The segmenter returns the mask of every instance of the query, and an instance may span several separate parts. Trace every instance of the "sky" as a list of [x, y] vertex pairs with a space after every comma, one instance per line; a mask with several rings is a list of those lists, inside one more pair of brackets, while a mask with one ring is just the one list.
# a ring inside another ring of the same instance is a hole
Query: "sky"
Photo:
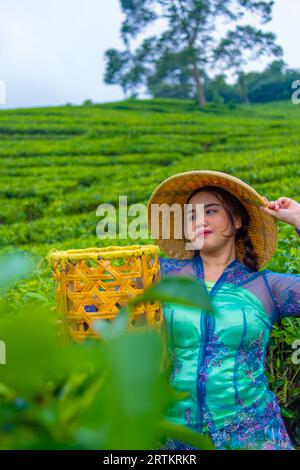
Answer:
[[[0, 0], [0, 104], [0, 109], [11, 108], [63, 105], [67, 103], [80, 104], [88, 98], [97, 103], [118, 101], [126, 98], [118, 85], [106, 85], [103, 80], [105, 69], [104, 52], [110, 48], [124, 49], [120, 35], [120, 27], [123, 17], [118, 0]], [[276, 0], [273, 12], [273, 21], [263, 28], [276, 33], [277, 41], [284, 49], [284, 60], [291, 67], [300, 68], [300, 54], [297, 37], [300, 14], [300, 0]], [[272, 60], [268, 58], [250, 66], [248, 70], [261, 70]], [[148, 29], [150, 33], [161, 31], [163, 25], [157, 24]], [[2, 104], [4, 94], [6, 104]]]

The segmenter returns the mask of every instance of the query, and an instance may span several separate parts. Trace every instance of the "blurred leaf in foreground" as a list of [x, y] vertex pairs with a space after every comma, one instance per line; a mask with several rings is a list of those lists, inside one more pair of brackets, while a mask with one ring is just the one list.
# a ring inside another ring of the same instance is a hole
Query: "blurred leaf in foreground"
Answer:
[[34, 267], [34, 260], [33, 256], [25, 252], [19, 251], [21, 252], [8, 253], [0, 255], [0, 289], [4, 289], [12, 285], [19, 280], [25, 277], [33, 271]]
[[132, 306], [142, 302], [150, 301], [152, 302], [158, 300], [162, 302], [170, 302], [178, 304], [202, 308], [209, 312], [213, 311], [210, 299], [204, 286], [199, 284], [198, 281], [186, 276], [166, 276], [157, 283], [156, 283], [145, 291], [142, 295], [131, 301]]
[[[126, 331], [129, 311], [139, 301], [165, 300], [179, 302], [189, 305], [208, 306], [201, 298], [201, 288], [190, 279], [182, 280], [172, 278], [150, 288], [143, 297], [130, 303], [114, 324], [102, 326], [96, 325], [104, 341], [90, 339], [81, 343], [69, 342], [63, 346], [58, 341], [56, 318], [49, 306], [35, 295], [16, 315], [10, 315], [7, 321], [0, 324], [0, 339], [6, 343], [7, 363], [1, 367], [1, 381], [0, 436], [1, 448], [28, 449], [157, 449], [161, 419], [174, 393], [168, 381], [167, 373], [162, 373], [160, 368], [163, 345], [161, 334], [154, 330]], [[182, 427], [171, 427], [171, 431], [180, 439], [192, 439], [198, 447], [204, 448], [207, 443], [201, 440], [199, 435]], [[11, 312], [12, 308], [8, 303], [4, 309]], [[180, 294], [187, 288], [188, 294]]]

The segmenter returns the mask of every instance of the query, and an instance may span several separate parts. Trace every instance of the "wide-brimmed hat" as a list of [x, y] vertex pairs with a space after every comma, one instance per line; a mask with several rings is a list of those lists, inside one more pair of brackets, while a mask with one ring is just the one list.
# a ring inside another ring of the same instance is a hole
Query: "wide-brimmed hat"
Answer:
[[[196, 170], [176, 174], [164, 180], [153, 192], [149, 199], [147, 207], [148, 213], [148, 227], [151, 231], [151, 208], [153, 204], [160, 205], [165, 203], [170, 206], [176, 203], [180, 205], [183, 213], [184, 207], [190, 195], [197, 189], [208, 185], [222, 188], [233, 194], [243, 205], [246, 209], [250, 218], [248, 233], [258, 256], [259, 269], [265, 266], [271, 259], [276, 251], [278, 239], [276, 219], [270, 215], [261, 210], [259, 206], [268, 206], [268, 199], [260, 194], [248, 184], [238, 178], [222, 172], [206, 170]], [[159, 231], [157, 242], [162, 251], [166, 253], [169, 257], [179, 259], [189, 259], [193, 257], [194, 251], [186, 249], [186, 241], [183, 236], [181, 239], [174, 239], [174, 224], [173, 217], [170, 217], [170, 238], [166, 239], [162, 238], [161, 221], [159, 221]], [[241, 262], [245, 255], [244, 244], [240, 238], [236, 242], [236, 256]]]

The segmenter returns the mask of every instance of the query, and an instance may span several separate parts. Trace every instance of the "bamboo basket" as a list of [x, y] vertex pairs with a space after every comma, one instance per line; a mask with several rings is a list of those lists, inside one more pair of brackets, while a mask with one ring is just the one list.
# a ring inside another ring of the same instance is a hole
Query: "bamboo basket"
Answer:
[[[121, 308], [127, 304], [130, 299], [139, 295], [161, 277], [158, 257], [159, 247], [155, 245], [133, 245], [131, 246], [113, 246], [102, 248], [92, 248], [62, 251], [53, 250], [47, 256], [48, 261], [52, 267], [56, 298], [64, 339], [84, 340], [86, 338], [100, 338], [93, 329], [93, 321], [100, 320], [111, 322], [117, 317]], [[145, 329], [150, 327], [160, 329], [163, 324], [163, 314], [160, 302], [147, 302], [137, 306], [130, 317], [128, 328], [133, 329], [141, 328]]]

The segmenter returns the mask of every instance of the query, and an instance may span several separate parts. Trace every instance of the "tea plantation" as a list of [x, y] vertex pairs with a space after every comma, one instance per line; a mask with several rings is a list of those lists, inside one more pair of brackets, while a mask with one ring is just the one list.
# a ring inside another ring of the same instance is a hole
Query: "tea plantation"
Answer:
[[[66, 105], [58, 107], [6, 110], [0, 111], [0, 251], [4, 253], [18, 249], [34, 252], [38, 262], [34, 275], [6, 292], [4, 297], [13, 305], [23, 305], [29, 299], [53, 299], [52, 279], [44, 258], [51, 249], [66, 249], [118, 244], [152, 243], [151, 239], [133, 240], [100, 240], [96, 234], [96, 226], [99, 221], [96, 210], [100, 203], [113, 203], [117, 208], [120, 194], [128, 196], [128, 203], [145, 203], [156, 186], [167, 177], [181, 171], [207, 169], [226, 172], [244, 180], [270, 200], [286, 195], [300, 202], [300, 107], [289, 102], [277, 102], [263, 105], [237, 106], [209, 105], [202, 110], [192, 101], [160, 99], [142, 100], [129, 99], [119, 102], [81, 106]], [[290, 431], [296, 443], [300, 443], [299, 417], [295, 412], [299, 405], [299, 370], [290, 361], [292, 340], [300, 336], [300, 320], [285, 319], [280, 329], [275, 327], [269, 353], [269, 380], [278, 396]], [[278, 221], [279, 235], [278, 250], [267, 268], [280, 272], [299, 273], [299, 240], [293, 227]]]
[[[300, 200], [300, 107], [289, 102], [279, 102], [265, 105], [241, 106], [234, 107], [210, 105], [201, 110], [193, 101], [160, 99], [142, 100], [129, 99], [121, 102], [84, 106], [69, 106], [12, 110], [2, 110], [0, 114], [0, 163], [1, 167], [0, 202], [0, 251], [12, 251], [17, 247], [44, 257], [52, 249], [66, 249], [118, 244], [151, 243], [151, 240], [98, 239], [95, 229], [101, 218], [95, 214], [99, 203], [111, 203], [118, 209], [119, 196], [127, 195], [128, 205], [140, 202], [145, 204], [156, 186], [167, 177], [181, 171], [207, 169], [227, 172], [247, 182], [270, 200], [284, 195]], [[298, 240], [293, 227], [278, 222], [280, 242], [278, 252], [268, 268], [284, 272], [295, 272]], [[23, 294], [41, 289], [49, 278], [43, 273], [41, 279], [33, 278], [31, 283], [22, 284], [11, 294], [17, 299], [19, 290]]]
[[[270, 199], [285, 195], [296, 199], [300, 197], [300, 107], [287, 102], [232, 108], [211, 105], [202, 110], [191, 101], [161, 100], [154, 99], [142, 101], [134, 100], [91, 106], [70, 106], [0, 111], [0, 155], [1, 173], [0, 196], [0, 248], [17, 246], [44, 255], [52, 248], [71, 248], [92, 246], [104, 243], [96, 237], [96, 225], [100, 218], [96, 216], [96, 208], [101, 203], [114, 203], [117, 207], [119, 195], [128, 195], [128, 204], [136, 202], [146, 202], [154, 188], [165, 178], [177, 172], [195, 169], [209, 169], [227, 172], [244, 180]], [[294, 230], [282, 230], [283, 237], [288, 233], [292, 242]]]

